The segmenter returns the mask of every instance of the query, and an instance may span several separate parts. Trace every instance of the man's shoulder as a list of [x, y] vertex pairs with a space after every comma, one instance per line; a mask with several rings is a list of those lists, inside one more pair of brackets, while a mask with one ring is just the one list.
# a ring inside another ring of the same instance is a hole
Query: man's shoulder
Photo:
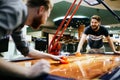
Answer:
[[101, 28], [107, 28], [103, 25], [100, 25]]
[[101, 25], [100, 28], [106, 30], [108, 29], [103, 25]]
[[92, 27], [88, 26], [84, 29], [86, 30], [90, 30], [91, 28]]
[[89, 34], [91, 31], [91, 27], [89, 26], [87, 26], [84, 31], [85, 34]]

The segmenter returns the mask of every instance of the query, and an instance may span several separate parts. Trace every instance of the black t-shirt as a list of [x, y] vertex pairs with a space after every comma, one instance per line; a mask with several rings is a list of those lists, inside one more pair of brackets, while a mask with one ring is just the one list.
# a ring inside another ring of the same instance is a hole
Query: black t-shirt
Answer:
[[99, 48], [103, 46], [103, 39], [102, 41], [104, 35], [106, 38], [109, 34], [108, 31], [105, 27], [101, 26], [100, 27], [98, 31], [91, 30], [93, 29], [89, 26], [85, 28], [84, 34], [88, 35], [88, 44], [90, 47], [91, 48]]

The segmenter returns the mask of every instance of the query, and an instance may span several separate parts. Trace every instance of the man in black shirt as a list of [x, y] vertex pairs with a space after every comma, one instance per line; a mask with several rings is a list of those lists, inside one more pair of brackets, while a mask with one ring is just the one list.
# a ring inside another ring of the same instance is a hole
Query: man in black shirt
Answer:
[[79, 43], [78, 46], [76, 53], [78, 52], [79, 53], [82, 48], [83, 45], [86, 39], [87, 39], [87, 44], [88, 42], [87, 49], [87, 53], [104, 53], [105, 51], [105, 49], [103, 44], [103, 40], [104, 36], [108, 41], [108, 42], [110, 45], [110, 46], [114, 53], [120, 53], [119, 51], [116, 51], [112, 40], [109, 35], [108, 31], [105, 27], [101, 25], [101, 20], [100, 16], [96, 15], [93, 15], [91, 18], [90, 26], [86, 27], [83, 33]]

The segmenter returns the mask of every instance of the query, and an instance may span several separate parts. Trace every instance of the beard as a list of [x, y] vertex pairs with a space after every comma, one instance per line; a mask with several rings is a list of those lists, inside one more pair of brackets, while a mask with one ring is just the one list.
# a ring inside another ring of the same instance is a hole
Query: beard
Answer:
[[34, 16], [33, 22], [32, 20], [31, 26], [34, 30], [38, 30], [40, 27], [40, 26], [43, 22], [42, 21], [42, 17], [40, 16], [36, 16], [35, 18]]
[[99, 27], [97, 26], [92, 26], [92, 30], [96, 31]]

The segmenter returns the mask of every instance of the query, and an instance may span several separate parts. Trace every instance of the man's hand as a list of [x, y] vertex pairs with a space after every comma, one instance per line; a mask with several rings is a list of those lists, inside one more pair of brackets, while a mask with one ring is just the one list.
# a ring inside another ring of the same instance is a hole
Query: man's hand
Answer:
[[75, 56], [80, 57], [81, 55], [81, 53], [79, 52], [75, 52]]
[[61, 55], [56, 56], [58, 55], [52, 55], [51, 57], [53, 60], [60, 61], [63, 56]]
[[41, 75], [44, 73], [48, 73], [50, 70], [50, 63], [46, 60], [42, 60], [44, 59], [41, 60], [36, 63], [31, 67], [30, 68], [29, 75], [28, 76], [29, 78], [33, 78]]
[[69, 62], [68, 58], [66, 56], [62, 56], [60, 62], [62, 64], [68, 64]]
[[114, 51], [115, 54], [120, 54], [120, 51]]

